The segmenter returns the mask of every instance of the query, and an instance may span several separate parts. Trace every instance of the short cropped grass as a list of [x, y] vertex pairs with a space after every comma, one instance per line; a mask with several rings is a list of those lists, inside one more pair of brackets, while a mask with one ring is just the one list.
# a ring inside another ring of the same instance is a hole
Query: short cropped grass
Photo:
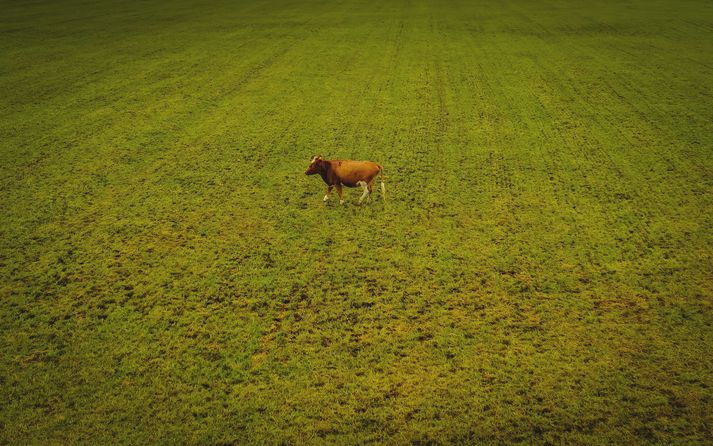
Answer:
[[[93, 2], [41, 0], [3, 3], [0, 18], [0, 444], [505, 444], [701, 444], [713, 441], [713, 3], [702, 1], [582, 1], [290, 0]], [[385, 166], [388, 199], [357, 206], [358, 190], [347, 190], [347, 204], [323, 203], [324, 184], [303, 174], [312, 154], [332, 158], [369, 159]]]

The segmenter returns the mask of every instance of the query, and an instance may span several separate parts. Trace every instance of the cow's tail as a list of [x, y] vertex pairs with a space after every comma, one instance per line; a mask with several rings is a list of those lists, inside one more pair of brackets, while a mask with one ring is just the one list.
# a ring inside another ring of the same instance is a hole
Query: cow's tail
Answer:
[[382, 166], [379, 166], [379, 170], [381, 187], [382, 198], [385, 203], [386, 200], [386, 194], [384, 178], [385, 178]]

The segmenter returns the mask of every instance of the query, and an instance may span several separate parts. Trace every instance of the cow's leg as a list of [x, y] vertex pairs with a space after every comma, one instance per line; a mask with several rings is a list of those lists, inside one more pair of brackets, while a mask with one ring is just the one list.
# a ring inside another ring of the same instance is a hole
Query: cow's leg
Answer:
[[342, 194], [342, 186], [341, 184], [337, 184], [335, 187], [340, 200], [340, 204], [343, 204], [344, 202]]
[[334, 186], [333, 185], [329, 185], [327, 188], [326, 194], [324, 197], [323, 201], [328, 201], [330, 194]]
[[356, 183], [363, 188], [363, 193], [359, 200], [360, 205], [363, 201], [368, 195], [369, 194], [368, 183], [364, 181], [360, 181]]

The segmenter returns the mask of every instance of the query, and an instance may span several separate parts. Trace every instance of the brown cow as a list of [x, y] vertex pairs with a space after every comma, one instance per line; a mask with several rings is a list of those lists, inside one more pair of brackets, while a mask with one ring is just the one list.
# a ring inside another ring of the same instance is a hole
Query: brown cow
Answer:
[[342, 186], [353, 187], [361, 186], [363, 189], [363, 193], [359, 200], [360, 204], [372, 191], [372, 185], [376, 176], [380, 174], [381, 187], [382, 197], [385, 202], [385, 191], [383, 169], [380, 165], [374, 162], [368, 161], [336, 160], [324, 160], [320, 154], [313, 157], [305, 173], [307, 175], [319, 174], [327, 185], [327, 190], [324, 200], [326, 203], [333, 188], [336, 188], [338, 194], [340, 199], [340, 204], [344, 203], [342, 196]]

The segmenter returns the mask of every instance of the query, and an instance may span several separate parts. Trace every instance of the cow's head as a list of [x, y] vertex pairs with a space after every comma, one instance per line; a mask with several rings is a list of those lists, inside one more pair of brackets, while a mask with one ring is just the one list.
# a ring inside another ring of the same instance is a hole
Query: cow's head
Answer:
[[318, 173], [322, 171], [322, 166], [323, 160], [321, 155], [317, 155], [312, 158], [312, 159], [306, 171], [305, 172], [306, 175], [312, 175]]

